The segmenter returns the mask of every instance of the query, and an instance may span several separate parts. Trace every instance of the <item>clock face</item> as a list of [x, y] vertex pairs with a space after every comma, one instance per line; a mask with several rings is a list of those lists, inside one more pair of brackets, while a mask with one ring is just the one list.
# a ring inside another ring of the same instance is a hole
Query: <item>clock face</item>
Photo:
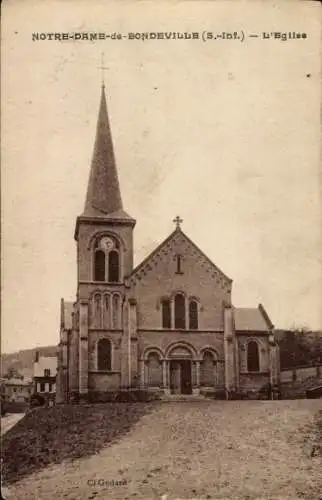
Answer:
[[114, 247], [114, 243], [112, 239], [108, 237], [103, 237], [100, 241], [100, 245], [103, 249], [108, 250], [110, 250]]

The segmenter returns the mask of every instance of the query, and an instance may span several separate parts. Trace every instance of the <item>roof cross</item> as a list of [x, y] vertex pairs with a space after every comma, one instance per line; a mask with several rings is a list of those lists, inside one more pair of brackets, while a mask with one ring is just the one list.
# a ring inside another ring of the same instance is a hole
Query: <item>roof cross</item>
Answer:
[[101, 57], [101, 66], [97, 67], [102, 71], [101, 75], [102, 81], [102, 86], [105, 86], [104, 75], [104, 70], [106, 70], [110, 69], [110, 68], [104, 65], [104, 52], [102, 52]]
[[180, 229], [180, 224], [184, 221], [178, 216], [176, 216], [174, 220], [173, 218], [173, 221], [176, 225], [176, 229]]

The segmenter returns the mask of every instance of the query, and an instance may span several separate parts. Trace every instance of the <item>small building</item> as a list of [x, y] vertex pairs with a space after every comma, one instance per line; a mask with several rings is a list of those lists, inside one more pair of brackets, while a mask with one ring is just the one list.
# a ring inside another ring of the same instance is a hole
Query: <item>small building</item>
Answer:
[[54, 401], [56, 393], [56, 385], [57, 363], [57, 357], [55, 356], [49, 357], [39, 356], [39, 352], [36, 352], [34, 364], [33, 375], [33, 390], [34, 394], [38, 394], [44, 397], [45, 401]]
[[32, 379], [23, 378], [19, 377], [19, 378], [14, 377], [12, 378], [4, 379], [3, 386], [4, 390], [4, 394], [7, 401], [12, 402], [19, 403], [23, 403], [28, 401], [31, 394], [32, 394], [33, 384]]

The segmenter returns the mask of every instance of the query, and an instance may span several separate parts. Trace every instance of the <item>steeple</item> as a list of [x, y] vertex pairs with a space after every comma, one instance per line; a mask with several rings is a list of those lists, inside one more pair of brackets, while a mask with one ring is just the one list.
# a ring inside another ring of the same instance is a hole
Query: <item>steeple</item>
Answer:
[[130, 218], [123, 210], [122, 202], [111, 133], [108, 116], [105, 92], [105, 87], [103, 82], [101, 90], [101, 96], [94, 149], [93, 153], [84, 211], [82, 216], [93, 217], [105, 217], [107, 216], [115, 218]]

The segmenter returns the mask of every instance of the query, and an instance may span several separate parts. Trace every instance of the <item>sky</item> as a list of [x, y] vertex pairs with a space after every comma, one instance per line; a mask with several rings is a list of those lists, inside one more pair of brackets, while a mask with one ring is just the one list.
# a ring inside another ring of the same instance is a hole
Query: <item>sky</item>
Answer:
[[[59, 299], [74, 300], [76, 291], [76, 245], [73, 237], [76, 218], [83, 211], [100, 97], [102, 51], [104, 55], [106, 94], [124, 207], [137, 221], [134, 236], [136, 265], [175, 228], [172, 221], [177, 214], [183, 219], [182, 229], [233, 281], [233, 303], [240, 307], [255, 307], [262, 302], [277, 329], [303, 325], [313, 329], [322, 328], [321, 290], [322, 286], [321, 162], [320, 111], [321, 96], [320, 19], [317, 2], [287, 2], [278, 6], [272, 2], [165, 2], [93, 2], [90, 9], [86, 1], [27, 2], [13, 0], [5, 5], [2, 24], [2, 306], [2, 353], [59, 342]], [[136, 40], [58, 41], [50, 40], [32, 41], [32, 33], [90, 32], [110, 33], [181, 32], [243, 32], [245, 40]], [[306, 38], [285, 40], [261, 38], [263, 32], [277, 31], [306, 33]]]

